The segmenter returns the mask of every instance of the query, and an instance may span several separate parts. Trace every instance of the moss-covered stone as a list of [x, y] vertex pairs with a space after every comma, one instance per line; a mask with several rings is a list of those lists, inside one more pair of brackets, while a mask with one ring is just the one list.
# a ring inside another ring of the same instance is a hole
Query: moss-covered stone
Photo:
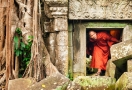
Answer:
[[132, 90], [132, 72], [125, 72], [125, 73], [121, 75], [121, 76], [117, 81], [115, 85], [115, 90]]
[[86, 27], [91, 28], [100, 28], [98, 27], [105, 28], [103, 27], [108, 28], [124, 28], [127, 24], [128, 23], [123, 23], [119, 22], [121, 23], [117, 22], [88, 22], [84, 24]]
[[73, 81], [73, 82], [78, 83], [80, 86], [81, 84], [82, 89], [80, 90], [105, 90], [103, 89], [108, 90], [114, 90], [114, 86], [116, 81], [115, 78], [108, 77], [104, 76], [80, 76]]

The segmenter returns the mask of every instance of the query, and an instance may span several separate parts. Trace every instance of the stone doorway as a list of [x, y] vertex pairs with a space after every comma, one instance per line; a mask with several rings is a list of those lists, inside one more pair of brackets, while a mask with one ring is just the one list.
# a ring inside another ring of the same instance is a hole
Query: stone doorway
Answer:
[[73, 78], [77, 77], [78, 76], [85, 76], [86, 74], [86, 41], [87, 37], [86, 33], [90, 30], [93, 29], [99, 32], [100, 30], [104, 30], [110, 33], [113, 30], [120, 30], [120, 34], [118, 39], [122, 38], [122, 41], [128, 40], [128, 39], [132, 38], [132, 35], [129, 33], [132, 33], [132, 26], [131, 22], [125, 21], [127, 22], [121, 21], [76, 21], [74, 20], [69, 22], [69, 36], [68, 34], [69, 40], [69, 52], [68, 50], [69, 55], [68, 59], [73, 61], [68, 64], [72, 65], [74, 65], [69, 68], [72, 68], [73, 72]]

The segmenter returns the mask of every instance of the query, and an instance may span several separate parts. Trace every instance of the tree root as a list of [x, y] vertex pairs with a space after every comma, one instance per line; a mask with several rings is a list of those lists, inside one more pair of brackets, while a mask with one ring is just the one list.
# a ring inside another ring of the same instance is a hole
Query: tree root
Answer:
[[0, 80], [0, 84], [2, 84], [6, 79], [6, 73], [4, 73], [4, 74]]

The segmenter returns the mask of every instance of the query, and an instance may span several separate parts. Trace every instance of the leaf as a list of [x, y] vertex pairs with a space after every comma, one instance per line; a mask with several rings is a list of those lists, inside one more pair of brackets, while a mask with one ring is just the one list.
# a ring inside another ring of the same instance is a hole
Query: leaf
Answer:
[[16, 28], [16, 32], [17, 34], [21, 34], [22, 33], [20, 28]]
[[22, 55], [22, 51], [20, 49], [19, 51], [19, 55]]
[[25, 57], [26, 53], [24, 50], [24, 55]]
[[19, 40], [18, 36], [14, 36], [14, 40], [15, 46], [14, 44], [15, 49], [18, 49], [18, 40]]
[[19, 43], [21, 44], [21, 49], [22, 51], [25, 47], [25, 44], [23, 42]]
[[15, 51], [16, 56], [19, 56], [21, 53], [22, 52], [18, 49], [16, 50]]
[[29, 63], [29, 62], [28, 60], [26, 63], [26, 67]]
[[28, 42], [32, 42], [33, 38], [33, 36], [28, 36]]

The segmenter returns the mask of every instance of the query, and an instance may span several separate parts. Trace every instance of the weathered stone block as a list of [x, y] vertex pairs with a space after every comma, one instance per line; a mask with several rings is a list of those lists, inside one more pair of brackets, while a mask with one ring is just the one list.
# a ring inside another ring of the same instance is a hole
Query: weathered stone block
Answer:
[[18, 78], [20, 79], [9, 80], [8, 89], [9, 90], [31, 90], [29, 89], [34, 82], [32, 78], [26, 78], [28, 79], [22, 78]]
[[127, 40], [123, 42], [121, 42], [117, 44], [112, 45], [110, 49], [111, 53], [111, 57], [112, 61], [120, 60], [121, 59], [125, 59], [123, 60], [128, 59], [132, 57], [132, 38], [131, 40]]
[[77, 78], [73, 80], [73, 82], [78, 84], [83, 88], [80, 90], [114, 90], [114, 86], [116, 81], [115, 78], [108, 77], [104, 76], [81, 76], [77, 77]]
[[[58, 73], [54, 73], [54, 74], [44, 79], [37, 83], [32, 85], [31, 90], [66, 90], [67, 87], [70, 81], [68, 78], [63, 75], [62, 75]], [[15, 88], [14, 90], [16, 90]]]
[[108, 60], [106, 68], [106, 71], [105, 76], [109, 76], [113, 78], [114, 78], [116, 66], [115, 65], [112, 61], [113, 60]]
[[100, 19], [105, 20], [103, 19], [114, 20], [112, 19], [119, 20], [127, 19], [131, 20], [132, 18], [131, 11], [132, 13], [132, 11], [126, 8], [130, 8], [131, 6], [132, 1], [130, 0], [131, 1], [125, 0], [124, 1], [120, 0], [117, 1], [113, 0], [108, 1], [106, 0], [95, 0], [97, 1], [91, 0], [69, 0], [69, 19], [73, 19], [71, 20], [76, 19], [74, 20], [83, 19], [89, 19], [94, 20], [92, 19], [96, 20], [94, 19], [98, 20]]
[[52, 23], [50, 22], [44, 22], [44, 31], [47, 32], [52, 32], [53, 30]]
[[56, 60], [55, 65], [60, 72], [64, 75], [68, 75], [68, 46], [56, 46]]
[[124, 29], [122, 35], [122, 41], [124, 41], [132, 39], [132, 25], [127, 25]]
[[86, 75], [86, 27], [85, 27], [81, 24], [75, 24], [75, 28], [73, 29], [75, 29], [73, 35], [73, 46], [74, 50], [73, 51], [74, 55], [72, 56], [74, 56], [73, 69], [74, 75], [76, 73], [80, 73], [80, 76], [82, 74]]
[[56, 46], [56, 35], [57, 37], [56, 33], [51, 33], [47, 34], [47, 37], [45, 38], [45, 42], [46, 46]]
[[115, 90], [132, 90], [132, 72], [125, 72], [117, 81], [115, 85]]
[[53, 30], [56, 31], [64, 31], [64, 30], [68, 31], [68, 22], [67, 24], [68, 21], [66, 17], [58, 17], [60, 18], [55, 18], [53, 22]]
[[127, 71], [127, 59], [128, 61], [131, 57], [132, 59], [132, 40], [128, 40], [114, 45], [113, 45], [110, 50], [111, 50], [111, 59], [116, 66], [116, 69], [115, 76], [117, 80], [123, 73]]
[[68, 31], [61, 31], [57, 33], [57, 38], [56, 39], [57, 45], [64, 45], [68, 46]]
[[127, 72], [132, 72], [132, 59], [131, 59], [127, 61]]

